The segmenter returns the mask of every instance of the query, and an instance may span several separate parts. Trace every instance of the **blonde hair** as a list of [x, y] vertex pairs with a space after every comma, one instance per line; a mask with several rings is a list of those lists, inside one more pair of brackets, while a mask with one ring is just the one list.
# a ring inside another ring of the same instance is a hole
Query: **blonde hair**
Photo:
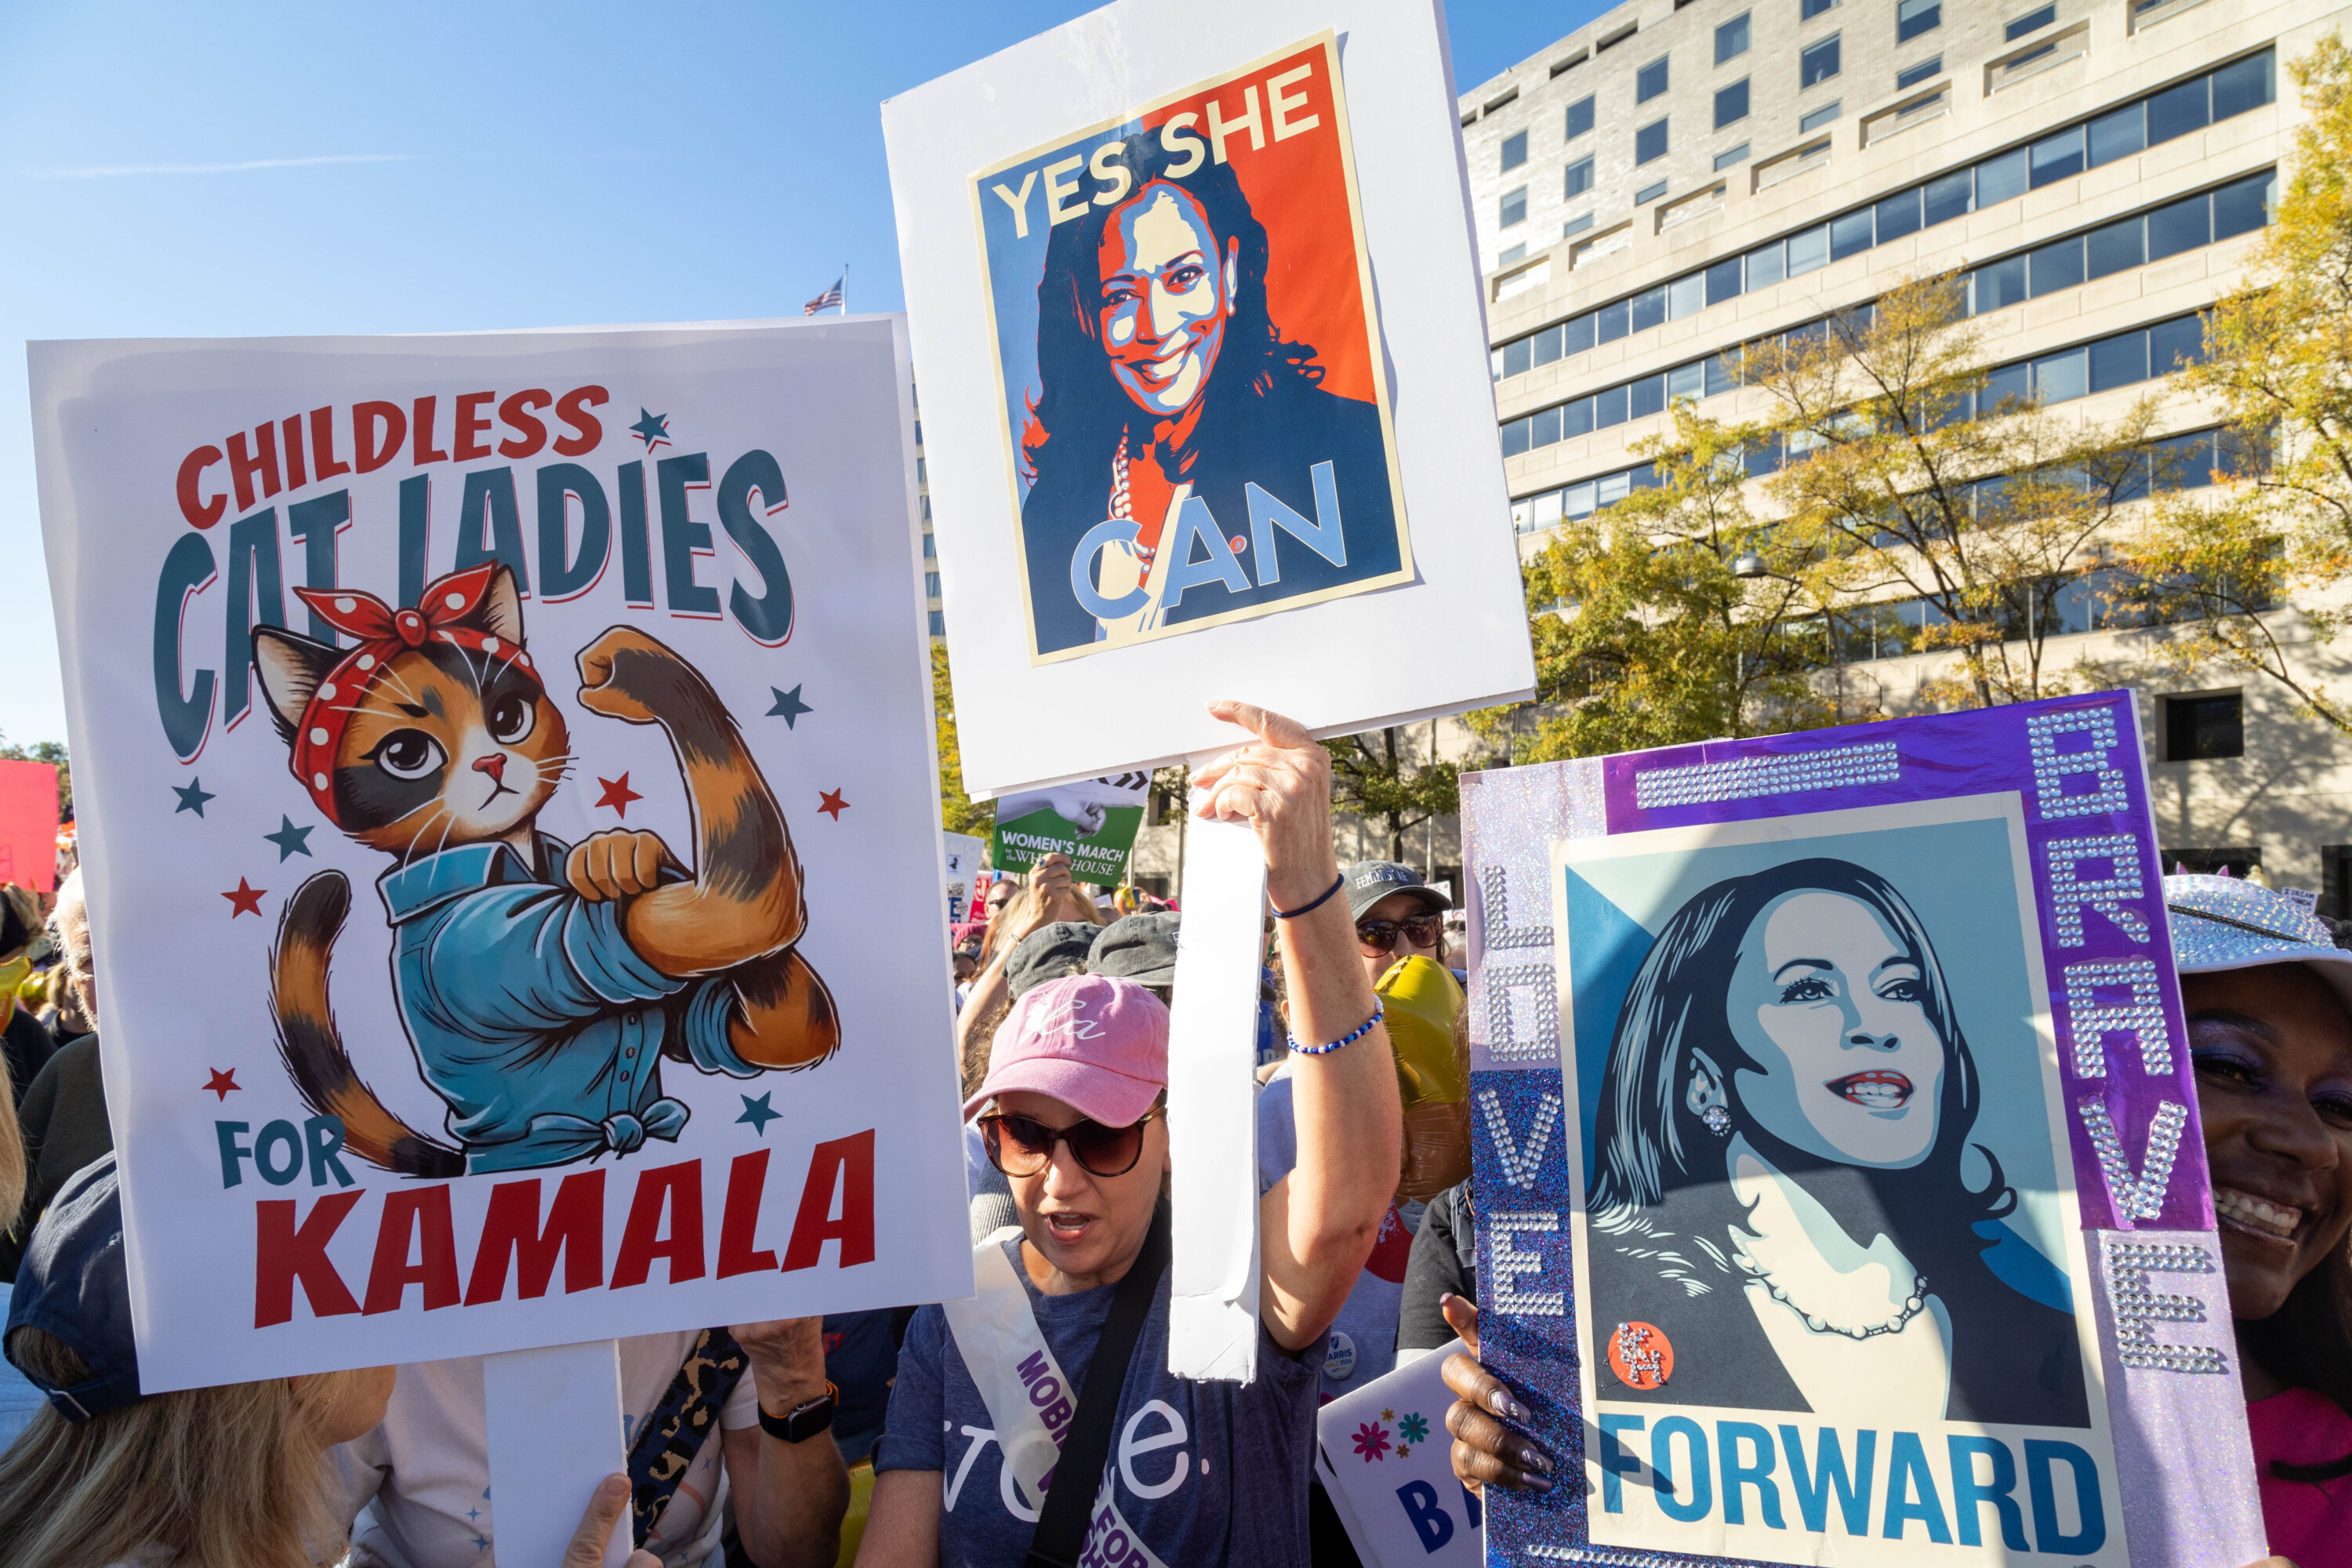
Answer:
[[[1024, 883], [1019, 891], [987, 924], [981, 958], [983, 965], [997, 957], [1002, 932], [1043, 922], [1036, 919], [1045, 913], [1045, 895], [1040, 889]], [[1069, 893], [1061, 900], [1066, 910], [1054, 916], [1056, 921], [1076, 921], [1101, 926], [1109, 922], [1090, 895], [1081, 890], [1086, 885], [1073, 881]], [[1074, 914], [1066, 911], [1073, 905], [1081, 912]]]
[[[8, 1073], [0, 1069], [0, 1233], [11, 1229], [21, 1207], [28, 1178], [27, 1163], [13, 1095], [13, 1089]], [[0, 999], [0, 1006], [14, 1007], [14, 999]]]
[[[320, 1421], [344, 1391], [341, 1383], [365, 1373], [340, 1373], [158, 1394], [77, 1424], [45, 1406], [0, 1460], [0, 1568], [106, 1568], [143, 1549], [160, 1548], [185, 1568], [314, 1568], [341, 1560], [349, 1547]], [[79, 1354], [43, 1330], [22, 1326], [10, 1336], [9, 1348], [26, 1369], [63, 1386], [86, 1380], [90, 1371]]]

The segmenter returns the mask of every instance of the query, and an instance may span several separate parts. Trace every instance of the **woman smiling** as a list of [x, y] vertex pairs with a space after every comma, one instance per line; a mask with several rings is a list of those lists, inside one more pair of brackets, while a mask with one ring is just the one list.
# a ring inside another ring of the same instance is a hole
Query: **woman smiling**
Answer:
[[[1999, 1224], [2016, 1205], [1991, 1150], [1972, 1142], [1982, 1091], [1976, 1061], [1928, 932], [1905, 897], [1879, 874], [1841, 859], [1806, 858], [1717, 883], [1691, 898], [1667, 922], [1626, 994], [1602, 1082], [1590, 1208], [1595, 1354], [1606, 1398], [1850, 1415], [2081, 1427], [2088, 1422], [2079, 1335], [2046, 1262]], [[2007, 1048], [2034, 1049], [2023, 1032]]]

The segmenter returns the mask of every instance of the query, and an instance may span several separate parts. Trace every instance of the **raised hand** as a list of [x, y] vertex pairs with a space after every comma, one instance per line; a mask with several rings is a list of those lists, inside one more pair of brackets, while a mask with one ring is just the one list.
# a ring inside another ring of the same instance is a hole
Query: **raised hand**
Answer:
[[1330, 763], [1328, 752], [1294, 721], [1251, 704], [1218, 700], [1208, 704], [1211, 714], [1251, 731], [1257, 739], [1197, 771], [1192, 780], [1198, 802], [1196, 813], [1205, 819], [1246, 823], [1255, 831], [1267, 863], [1267, 889], [1277, 909], [1294, 909], [1313, 900], [1328, 889], [1338, 875], [1330, 827]]

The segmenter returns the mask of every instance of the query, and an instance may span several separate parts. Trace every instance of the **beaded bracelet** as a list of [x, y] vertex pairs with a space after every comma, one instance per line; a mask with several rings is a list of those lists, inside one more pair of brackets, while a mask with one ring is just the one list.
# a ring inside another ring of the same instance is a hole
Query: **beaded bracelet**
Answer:
[[1374, 1013], [1367, 1021], [1353, 1031], [1328, 1044], [1316, 1047], [1301, 1046], [1293, 1036], [1286, 1034], [1290, 1049], [1299, 1054], [1318, 1056], [1332, 1053], [1363, 1037], [1384, 1019], [1384, 1007], [1376, 997]]

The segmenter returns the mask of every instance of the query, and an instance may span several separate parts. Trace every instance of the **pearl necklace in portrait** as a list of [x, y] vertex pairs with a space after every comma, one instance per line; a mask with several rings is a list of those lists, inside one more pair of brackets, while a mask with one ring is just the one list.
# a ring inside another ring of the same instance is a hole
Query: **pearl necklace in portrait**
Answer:
[[1830, 1322], [1821, 1315], [1808, 1311], [1792, 1300], [1786, 1289], [1767, 1273], [1748, 1264], [1750, 1279], [1764, 1286], [1773, 1300], [1790, 1309], [1811, 1332], [1845, 1337], [1859, 1341], [1898, 1332], [1924, 1309], [1929, 1291], [1925, 1275], [1916, 1275], [1911, 1293], [1894, 1315], [1881, 1323], [1852, 1326]]

